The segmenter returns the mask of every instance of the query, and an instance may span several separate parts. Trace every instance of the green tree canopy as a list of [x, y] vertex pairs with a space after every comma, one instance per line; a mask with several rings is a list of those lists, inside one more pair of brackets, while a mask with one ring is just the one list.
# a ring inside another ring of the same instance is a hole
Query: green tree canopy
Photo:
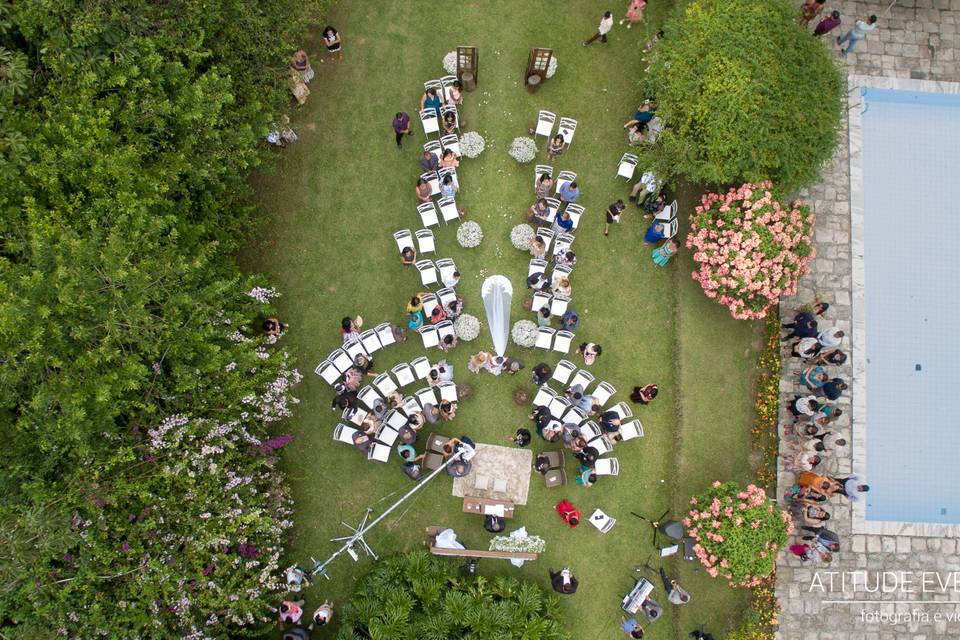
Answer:
[[523, 640], [562, 640], [567, 638], [559, 621], [559, 603], [554, 595], [545, 593], [536, 585], [509, 577], [498, 577], [493, 579], [458, 577], [453, 563], [431, 556], [421, 549], [413, 553], [381, 560], [360, 582], [355, 593], [343, 610], [338, 640]]
[[666, 127], [651, 152], [653, 165], [663, 177], [678, 175], [692, 181], [726, 185], [771, 180], [777, 188], [793, 189], [816, 178], [820, 165], [830, 157], [836, 145], [844, 86], [843, 75], [830, 51], [808, 30], [797, 24], [795, 6], [786, 0], [693, 0], [681, 6], [665, 26], [665, 37], [654, 47], [648, 78], [648, 90], [655, 95]]

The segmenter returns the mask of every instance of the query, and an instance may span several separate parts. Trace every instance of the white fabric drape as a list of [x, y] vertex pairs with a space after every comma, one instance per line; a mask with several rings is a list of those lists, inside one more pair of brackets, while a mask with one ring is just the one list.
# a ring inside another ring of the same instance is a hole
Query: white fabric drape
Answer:
[[506, 277], [501, 275], [494, 275], [486, 279], [482, 286], [482, 297], [495, 352], [497, 356], [504, 356], [506, 351], [508, 335], [510, 330], [510, 316], [512, 297], [512, 285]]

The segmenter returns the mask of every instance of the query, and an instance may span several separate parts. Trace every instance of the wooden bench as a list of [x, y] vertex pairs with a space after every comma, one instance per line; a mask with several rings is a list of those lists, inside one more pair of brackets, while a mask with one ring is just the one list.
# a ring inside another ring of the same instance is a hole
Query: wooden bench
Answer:
[[442, 548], [434, 546], [436, 536], [444, 529], [440, 527], [428, 527], [426, 530], [427, 536], [425, 543], [429, 548], [430, 553], [434, 555], [446, 557], [469, 557], [476, 558], [534, 560], [538, 559], [539, 553], [494, 551], [463, 549]]
[[514, 515], [514, 504], [509, 501], [498, 500], [479, 497], [465, 496], [463, 501], [462, 510], [465, 513], [469, 513], [483, 515], [487, 515], [487, 507], [502, 505], [504, 509], [503, 518], [512, 518]]

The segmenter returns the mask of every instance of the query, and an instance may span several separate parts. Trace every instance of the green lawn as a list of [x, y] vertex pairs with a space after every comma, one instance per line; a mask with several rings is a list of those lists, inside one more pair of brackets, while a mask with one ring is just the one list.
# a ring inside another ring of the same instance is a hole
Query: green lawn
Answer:
[[[442, 76], [441, 58], [460, 43], [479, 46], [479, 86], [461, 110], [467, 129], [481, 132], [488, 144], [482, 157], [461, 164], [462, 204], [486, 234], [480, 247], [467, 251], [456, 243], [454, 225], [437, 230], [438, 256], [452, 256], [464, 275], [459, 290], [466, 297], [467, 311], [485, 320], [478, 292], [484, 276], [502, 272], [514, 282], [513, 320], [533, 317], [520, 307], [528, 255], [512, 248], [508, 235], [532, 201], [532, 164], [519, 165], [505, 153], [513, 137], [526, 134], [540, 107], [580, 121], [576, 140], [554, 168], [578, 171], [586, 214], [575, 243], [574, 306], [584, 318], [576, 336], [603, 344], [604, 354], [591, 372], [617, 386], [624, 401], [632, 385], [658, 381], [662, 394], [651, 406], [634, 410], [645, 426], [646, 437], [616, 447], [622, 473], [585, 490], [574, 485], [549, 491], [534, 476], [529, 499], [510, 523], [548, 540], [543, 558], [518, 570], [506, 563], [482, 561], [482, 574], [513, 573], [548, 585], [547, 568], [569, 564], [582, 583], [579, 593], [562, 602], [573, 639], [618, 637], [619, 600], [637, 576], [633, 568], [653, 555], [648, 528], [629, 512], [657, 515], [669, 507], [680, 515], [691, 494], [716, 478], [747, 481], [755, 326], [732, 320], [724, 309], [707, 300], [689, 276], [693, 265], [685, 252], [665, 269], [655, 269], [641, 237], [645, 226], [633, 210], [603, 238], [601, 212], [610, 201], [628, 196], [625, 182], [614, 179], [616, 162], [627, 147], [621, 126], [638, 103], [642, 45], [671, 3], [653, 1], [647, 23], [631, 30], [615, 28], [608, 43], [582, 47], [607, 5], [587, 1], [558, 9], [557, 3], [493, 1], [446, 5], [423, 2], [341, 3], [329, 20], [345, 34], [345, 62], [317, 64], [310, 101], [293, 117], [301, 142], [281, 151], [276, 172], [255, 178], [262, 224], [241, 259], [246, 268], [265, 272], [283, 293], [279, 306], [291, 329], [284, 341], [307, 375], [298, 391], [302, 401], [294, 420], [283, 428], [297, 437], [283, 452], [298, 511], [288, 560], [305, 563], [311, 555], [322, 559], [336, 548], [328, 539], [346, 533], [339, 521], [356, 522], [368, 504], [382, 510], [412, 485], [396, 464], [366, 463], [355, 450], [330, 440], [338, 415], [330, 411], [331, 389], [310, 371], [340, 342], [337, 330], [340, 317], [361, 312], [370, 325], [386, 320], [402, 322], [404, 301], [421, 288], [415, 271], [400, 268], [392, 231], [420, 228], [413, 192], [422, 133], [407, 141], [403, 153], [395, 149], [389, 121], [396, 110], [415, 111], [424, 80]], [[515, 407], [511, 392], [529, 379], [470, 375], [464, 363], [472, 352], [491, 347], [486, 325], [479, 339], [450, 353], [458, 382], [469, 382], [474, 393], [442, 432], [497, 444], [523, 424], [529, 407]], [[419, 547], [427, 525], [453, 526], [466, 545], [486, 548], [488, 539], [479, 517], [462, 514], [445, 475], [426, 487], [368, 538], [379, 554]], [[648, 638], [681, 638], [700, 621], [717, 635], [737, 621], [746, 596], [675, 558], [666, 565], [693, 595], [693, 603], [648, 628]], [[308, 608], [329, 597], [341, 604], [371, 560], [343, 558], [331, 567], [332, 582], [321, 581], [307, 591]], [[530, 46], [553, 46], [560, 70], [537, 94], [528, 94], [520, 84]], [[586, 514], [598, 506], [620, 520], [606, 536], [585, 525], [570, 531], [554, 513], [552, 505], [566, 496]], [[377, 355], [376, 371], [423, 354], [418, 336]], [[529, 368], [542, 359], [555, 363], [558, 356], [511, 347]]]

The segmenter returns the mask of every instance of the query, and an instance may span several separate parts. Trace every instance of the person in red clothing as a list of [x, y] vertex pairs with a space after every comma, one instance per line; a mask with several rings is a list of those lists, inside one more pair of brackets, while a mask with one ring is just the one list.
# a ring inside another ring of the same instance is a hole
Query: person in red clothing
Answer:
[[562, 519], [572, 528], [576, 527], [579, 523], [580, 519], [580, 512], [568, 501], [564, 499], [554, 507]]

